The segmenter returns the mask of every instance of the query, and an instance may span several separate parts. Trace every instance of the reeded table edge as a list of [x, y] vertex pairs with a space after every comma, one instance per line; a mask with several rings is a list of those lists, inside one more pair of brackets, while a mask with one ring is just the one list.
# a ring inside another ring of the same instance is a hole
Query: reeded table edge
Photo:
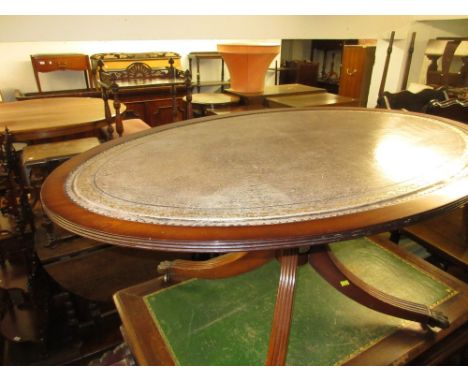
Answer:
[[[258, 226], [222, 227], [165, 226], [145, 223], [121, 221], [92, 213], [72, 202], [66, 194], [63, 186], [69, 173], [89, 158], [106, 149], [137, 137], [152, 133], [154, 131], [147, 131], [116, 141], [112, 141], [71, 159], [56, 169], [46, 180], [41, 191], [41, 199], [45, 211], [53, 222], [74, 233], [95, 240], [122, 246], [146, 249], [185, 252], [225, 252], [234, 251], [289, 248], [305, 245], [327, 243], [365, 236], [406, 226], [458, 207], [468, 201], [468, 196], [465, 192], [454, 195], [443, 195], [444, 189], [409, 202], [355, 214], [302, 222]], [[207, 119], [233, 118], [238, 115], [279, 112], [294, 112], [295, 108], [270, 110], [250, 111], [228, 115], [205, 117]], [[161, 131], [200, 122], [192, 120], [169, 124], [157, 130]], [[407, 112], [344, 107], [339, 109], [344, 110], [384, 112], [407, 114]], [[467, 125], [436, 117], [440, 121], [447, 122], [466, 131]], [[426, 118], [424, 114], [410, 113]], [[53, 194], [54, 201], [49, 202]], [[315, 109], [329, 109], [323, 107]]]

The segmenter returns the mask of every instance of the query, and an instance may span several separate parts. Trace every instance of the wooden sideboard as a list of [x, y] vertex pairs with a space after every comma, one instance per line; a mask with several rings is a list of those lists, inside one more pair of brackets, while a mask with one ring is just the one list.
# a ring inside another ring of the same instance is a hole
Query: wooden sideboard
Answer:
[[135, 62], [141, 62], [153, 68], [164, 68], [170, 66], [169, 61], [172, 57], [174, 68], [181, 69], [181, 63], [180, 61], [181, 57], [178, 53], [170, 52], [154, 52], [132, 53], [122, 53], [97, 53], [90, 56], [92, 72], [97, 82], [98, 78], [96, 77], [97, 73], [98, 62], [101, 60], [104, 64], [104, 70], [108, 71], [121, 70], [126, 68], [131, 64]]

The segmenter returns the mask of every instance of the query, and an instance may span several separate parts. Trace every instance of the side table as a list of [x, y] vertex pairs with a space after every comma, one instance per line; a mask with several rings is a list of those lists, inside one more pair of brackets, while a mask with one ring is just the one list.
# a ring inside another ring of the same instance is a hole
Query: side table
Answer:
[[37, 54], [30, 56], [36, 82], [39, 92], [42, 92], [39, 75], [39, 73], [45, 73], [62, 70], [83, 71], [87, 89], [93, 88], [95, 87], [93, 79], [91, 75], [91, 70], [89, 58], [86, 54]]

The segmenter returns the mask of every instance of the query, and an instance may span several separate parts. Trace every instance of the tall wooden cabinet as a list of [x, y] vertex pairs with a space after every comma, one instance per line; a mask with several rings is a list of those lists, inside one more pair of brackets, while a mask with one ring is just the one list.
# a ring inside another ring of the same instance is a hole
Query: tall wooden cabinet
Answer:
[[367, 102], [371, 77], [375, 56], [375, 46], [359, 45], [345, 45], [343, 48], [342, 62], [339, 86], [339, 95], [354, 98], [359, 100], [359, 105], [365, 107]]

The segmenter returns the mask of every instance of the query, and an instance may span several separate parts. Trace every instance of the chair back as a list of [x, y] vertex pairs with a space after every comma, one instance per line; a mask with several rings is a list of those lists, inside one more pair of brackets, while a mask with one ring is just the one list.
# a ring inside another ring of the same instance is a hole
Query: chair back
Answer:
[[430, 101], [427, 107], [426, 112], [429, 114], [438, 116], [450, 119], [459, 121], [468, 124], [468, 100], [463, 101], [455, 99], [451, 99], [444, 101], [438, 101], [434, 100]]
[[448, 99], [447, 92], [441, 88], [439, 89], [425, 89], [417, 93], [413, 93], [406, 90], [396, 93], [384, 92], [382, 97], [378, 101], [378, 105], [380, 108], [393, 109], [397, 110], [402, 109], [409, 111], [424, 113], [428, 105], [431, 100], [443, 101]]
[[163, 68], [152, 68], [148, 65], [142, 62], [135, 62], [131, 64], [125, 69], [108, 71], [104, 70], [104, 63], [101, 59], [98, 63], [98, 83], [101, 88], [102, 96], [107, 124], [107, 138], [110, 139], [114, 131], [112, 114], [109, 102], [112, 98], [115, 111], [115, 130], [120, 138], [124, 129], [123, 118], [121, 114], [121, 109], [120, 92], [127, 87], [169, 87], [172, 104], [172, 121], [176, 121], [178, 116], [177, 99], [177, 86], [185, 86], [185, 95], [187, 100], [184, 112], [184, 119], [192, 118], [192, 89], [191, 74], [189, 70], [184, 71], [174, 68], [174, 61], [171, 57], [169, 61], [170, 66]]
[[3, 173], [1, 177], [2, 187], [6, 188], [4, 197], [5, 203], [2, 203], [0, 211], [3, 215], [7, 215], [13, 218], [15, 225], [16, 233], [22, 236], [26, 231], [35, 232], [34, 215], [29, 200], [29, 190], [26, 184], [23, 172], [20, 163], [20, 157], [13, 144], [13, 139], [9, 130], [6, 127], [1, 140], [0, 157], [0, 165]]

